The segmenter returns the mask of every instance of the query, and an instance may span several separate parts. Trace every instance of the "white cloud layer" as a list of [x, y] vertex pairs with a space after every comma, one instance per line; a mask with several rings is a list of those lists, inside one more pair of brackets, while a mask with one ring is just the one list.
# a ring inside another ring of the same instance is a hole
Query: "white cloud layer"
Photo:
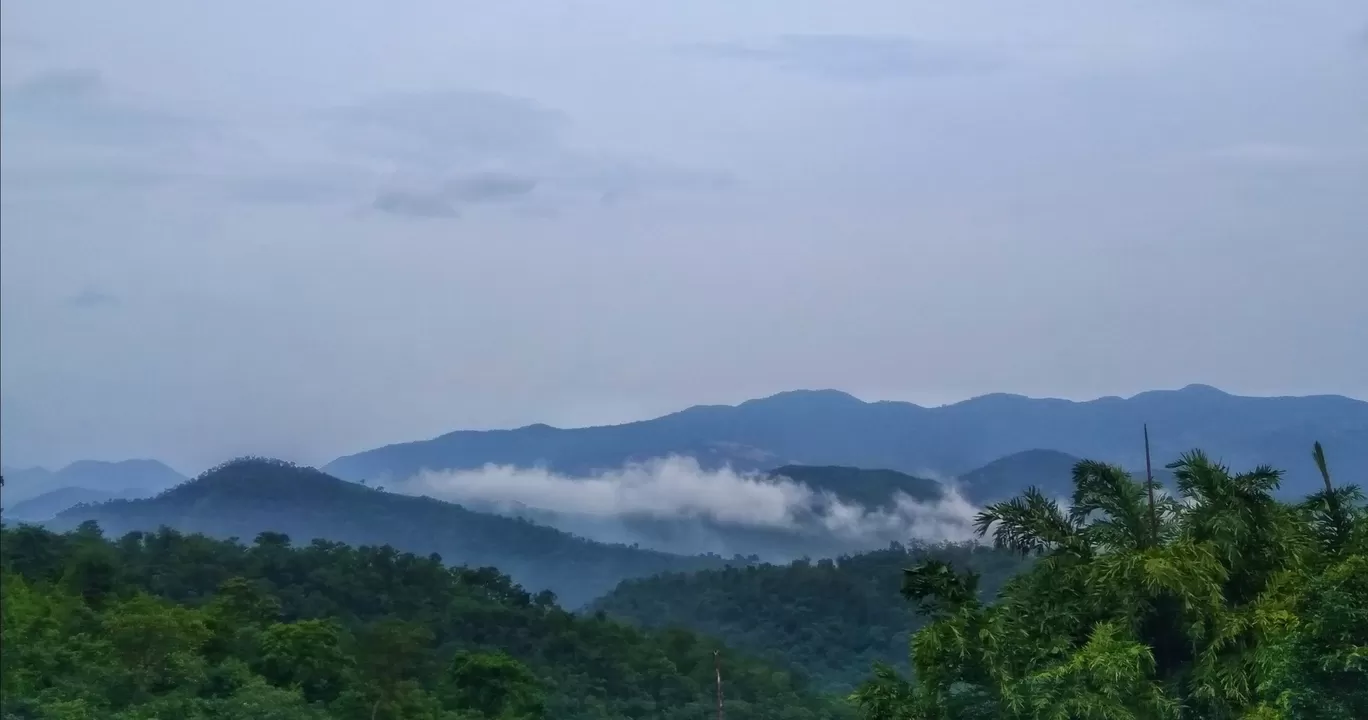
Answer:
[[[715, 534], [738, 528], [830, 537], [833, 550], [883, 546], [890, 542], [965, 540], [973, 538], [972, 522], [977, 509], [948, 486], [942, 499], [922, 503], [900, 492], [887, 507], [865, 507], [792, 480], [730, 470], [704, 471], [693, 458], [670, 456], [585, 477], [570, 477], [540, 469], [490, 465], [478, 470], [425, 472], [390, 489], [513, 514], [533, 513], [535, 517], [602, 539], [624, 541], [621, 521], [643, 520], [701, 522]], [[588, 520], [608, 521], [596, 530]], [[679, 550], [669, 542], [662, 549]], [[654, 545], [644, 536], [636, 541]]]

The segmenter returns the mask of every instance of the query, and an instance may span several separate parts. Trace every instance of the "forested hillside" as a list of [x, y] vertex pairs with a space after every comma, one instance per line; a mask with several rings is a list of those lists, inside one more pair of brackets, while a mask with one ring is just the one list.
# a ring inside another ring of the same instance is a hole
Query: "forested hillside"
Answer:
[[892, 470], [837, 466], [815, 466], [787, 465], [775, 469], [768, 473], [770, 477], [787, 479], [806, 485], [814, 491], [832, 493], [842, 500], [856, 503], [871, 509], [892, 505], [895, 497], [899, 492], [916, 501], [932, 501], [942, 499], [946, 492], [945, 486], [934, 480], [916, 477]]
[[357, 545], [388, 545], [422, 555], [439, 552], [449, 563], [495, 567], [534, 590], [552, 589], [568, 607], [576, 607], [608, 591], [624, 579], [662, 572], [724, 566], [722, 557], [689, 557], [595, 542], [523, 520], [476, 512], [429, 498], [406, 496], [342, 481], [313, 469], [273, 460], [247, 458], [227, 463], [156, 497], [73, 508], [46, 525], [66, 531], [92, 519], [112, 537], [135, 530], [152, 531], [164, 525], [186, 532], [201, 532], [217, 538], [251, 538], [262, 532], [284, 533], [303, 542], [318, 538]]
[[908, 605], [897, 601], [904, 569], [933, 558], [975, 570], [983, 577], [978, 590], [989, 601], [1005, 581], [1028, 563], [1014, 554], [977, 545], [895, 546], [885, 550], [819, 561], [803, 560], [786, 565], [764, 565], [691, 573], [673, 573], [626, 582], [592, 607], [642, 626], [657, 628], [684, 627], [727, 640], [729, 644], [802, 671], [824, 690], [849, 692], [867, 676], [872, 663], [880, 661], [906, 668], [909, 635], [926, 622]]
[[999, 548], [1038, 558], [1032, 568], [1008, 582], [993, 604], [982, 602], [979, 577], [961, 564], [933, 559], [905, 572], [903, 592], [930, 621], [911, 642], [912, 681], [885, 665], [852, 696], [867, 720], [1070, 719], [1171, 718], [1185, 720], [1353, 720], [1368, 717], [1368, 521], [1360, 489], [1333, 481], [1318, 443], [1314, 455], [1324, 488], [1296, 506], [1274, 500], [1281, 474], [1266, 466], [1238, 473], [1195, 451], [1171, 465], [1179, 497], [1165, 497], [1115, 466], [1085, 461], [1074, 466], [1072, 503], [1066, 509], [1036, 490], [988, 507], [979, 517], [979, 530]]
[[0, 545], [4, 653], [0, 653], [0, 717], [75, 720], [478, 720], [657, 718], [696, 720], [715, 712], [714, 652], [721, 652], [728, 717], [736, 719], [829, 720], [850, 714], [845, 701], [814, 696], [793, 676], [730, 652], [716, 642], [685, 631], [645, 632], [599, 617], [577, 618], [558, 607], [549, 593], [530, 594], [494, 569], [448, 569], [439, 557], [420, 557], [385, 547], [353, 547], [320, 541], [294, 548], [283, 534], [264, 533], [249, 546], [168, 530], [105, 540], [92, 523], [62, 536], [33, 526], [3, 529]]

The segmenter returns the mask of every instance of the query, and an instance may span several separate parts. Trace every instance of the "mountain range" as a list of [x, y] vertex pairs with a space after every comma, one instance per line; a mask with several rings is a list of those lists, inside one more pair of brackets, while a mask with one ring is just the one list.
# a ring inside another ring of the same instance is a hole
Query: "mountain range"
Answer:
[[39, 522], [47, 520], [70, 508], [84, 504], [97, 504], [118, 499], [136, 499], [149, 497], [155, 493], [148, 490], [136, 488], [118, 492], [91, 489], [83, 487], [64, 486], [2, 508], [4, 519], [25, 522]]
[[[962, 497], [975, 505], [1006, 499], [1035, 484], [1056, 497], [1069, 494], [1071, 467], [1081, 458], [1105, 460], [1144, 473], [1143, 427], [1149, 426], [1156, 477], [1168, 479], [1162, 464], [1197, 446], [1241, 470], [1265, 463], [1285, 471], [1283, 495], [1298, 496], [1316, 490], [1320, 481], [1308, 453], [1313, 441], [1323, 442], [1337, 475], [1352, 479], [1368, 470], [1368, 403], [1340, 396], [1240, 397], [1198, 384], [1179, 389], [1082, 402], [997, 394], [931, 409], [904, 402], [864, 402], [838, 390], [792, 391], [731, 406], [698, 406], [654, 419], [620, 425], [563, 429], [538, 424], [513, 430], [457, 431], [430, 440], [391, 445], [336, 459], [322, 469], [330, 476], [396, 487], [423, 471], [480, 471], [485, 467], [538, 468], [570, 482], [667, 456], [690, 457], [702, 472], [730, 468], [755, 478], [790, 479], [818, 494], [789, 506], [801, 528], [719, 523], [710, 517], [649, 513], [577, 514], [553, 501], [519, 506], [476, 495], [441, 496], [477, 511], [518, 517], [603, 542], [640, 545], [679, 554], [757, 555], [776, 561], [865, 550], [908, 538], [906, 524], [888, 524], [897, 497], [933, 504], [947, 500], [945, 481], [953, 478]], [[149, 497], [187, 481], [185, 477], [154, 459], [117, 462], [80, 461], [58, 470], [4, 468], [3, 511], [8, 520], [43, 521], [76, 504]], [[872, 533], [841, 536], [820, 526], [850, 508], [816, 505], [826, 493], [861, 512], [878, 512], [884, 527]]]
[[[884, 468], [922, 477], [957, 477], [1016, 454], [1042, 451], [1115, 463], [1136, 471], [1145, 468], [1144, 428], [1148, 425], [1155, 467], [1176, 459], [1183, 452], [1199, 447], [1238, 470], [1266, 463], [1285, 471], [1285, 494], [1299, 495], [1314, 491], [1320, 481], [1308, 454], [1313, 442], [1322, 441], [1337, 467], [1352, 473], [1368, 470], [1368, 402], [1340, 396], [1240, 397], [1200, 384], [1179, 389], [1150, 391], [1128, 398], [1110, 397], [1081, 401], [992, 394], [937, 408], [902, 402], [866, 402], [835, 390], [792, 391], [731, 406], [698, 406], [657, 418], [619, 425], [564, 429], [539, 424], [511, 430], [457, 431], [428, 440], [391, 445], [338, 458], [323, 469], [343, 479], [388, 482], [409, 478], [424, 470], [466, 470], [491, 464], [539, 468], [579, 477], [671, 454], [695, 457], [704, 467], [767, 471], [787, 465]], [[1022, 458], [1053, 469], [1066, 466], [1046, 453]], [[977, 482], [986, 483], [994, 471], [985, 469]]]
[[20, 468], [5, 467], [2, 471], [4, 479], [3, 500], [7, 516], [22, 503], [53, 492], [59, 493], [49, 500], [60, 503], [64, 498], [82, 498], [75, 502], [100, 501], [96, 498], [150, 496], [183, 482], [189, 479], [158, 460], [135, 459], [116, 462], [85, 460], [74, 462], [56, 471], [40, 467]]

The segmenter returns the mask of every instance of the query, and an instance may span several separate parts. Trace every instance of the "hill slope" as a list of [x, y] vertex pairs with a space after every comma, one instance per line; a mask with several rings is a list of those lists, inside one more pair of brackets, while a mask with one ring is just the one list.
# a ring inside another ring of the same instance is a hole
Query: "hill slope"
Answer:
[[52, 518], [64, 511], [80, 504], [96, 504], [116, 499], [135, 499], [155, 494], [149, 491], [135, 489], [120, 493], [77, 487], [62, 487], [3, 508], [4, 519], [31, 522], [44, 521]]
[[787, 465], [770, 471], [769, 476], [775, 478], [786, 478], [806, 485], [815, 491], [832, 493], [842, 500], [859, 504], [867, 508], [887, 507], [891, 504], [896, 494], [901, 493], [914, 500], [926, 502], [943, 499], [946, 495], [946, 487], [939, 482], [891, 470], [861, 468], [841, 466], [811, 466]]
[[667, 575], [628, 581], [591, 606], [612, 616], [651, 628], [685, 627], [721, 639], [726, 643], [802, 671], [826, 691], [847, 692], [868, 675], [872, 662], [883, 661], [900, 668], [907, 665], [909, 635], [926, 622], [899, 596], [904, 570], [934, 556], [983, 574], [981, 592], [991, 598], [1008, 578], [1026, 565], [1014, 555], [976, 546], [893, 546], [885, 550], [817, 562], [800, 561], [784, 566], [766, 565]]
[[1009, 499], [1020, 493], [1024, 487], [1037, 486], [1051, 497], [1069, 497], [1072, 492], [1072, 469], [1081, 458], [1054, 450], [1033, 449], [1005, 456], [959, 476], [957, 482], [960, 490], [968, 500], [979, 505]]
[[[410, 477], [423, 469], [471, 469], [490, 463], [526, 467], [542, 465], [561, 473], [583, 475], [638, 459], [677, 454], [691, 454], [707, 466], [726, 462], [739, 469], [769, 470], [785, 464], [878, 467], [909, 473], [956, 476], [1013, 453], [1043, 448], [1141, 469], [1144, 465], [1141, 425], [1149, 423], [1155, 463], [1162, 465], [1198, 445], [1236, 467], [1268, 464], [1289, 468], [1289, 495], [1313, 490], [1318, 479], [1305, 465], [1305, 449], [1318, 439], [1335, 452], [1345, 468], [1368, 468], [1368, 402], [1337, 396], [1281, 397], [1243, 397], [1196, 385], [1177, 390], [1145, 392], [1130, 398], [1109, 397], [1083, 402], [996, 394], [933, 409], [903, 402], [864, 402], [838, 391], [794, 391], [733, 406], [699, 406], [655, 419], [614, 426], [562, 429], [541, 425], [513, 430], [454, 432], [429, 440], [388, 446], [336, 459], [325, 468], [343, 479], [393, 480]], [[708, 453], [699, 448], [743, 448], [740, 452]]]
[[357, 545], [388, 545], [422, 555], [437, 553], [450, 563], [498, 567], [532, 590], [551, 589], [571, 608], [609, 591], [623, 579], [670, 571], [722, 566], [720, 557], [687, 557], [594, 542], [523, 520], [470, 511], [460, 506], [427, 498], [393, 494], [336, 479], [320, 471], [271, 460], [249, 459], [230, 462], [152, 499], [115, 501], [101, 505], [76, 507], [61, 514], [47, 525], [60, 531], [93, 519], [109, 534], [154, 530], [161, 526], [223, 538], [251, 538], [262, 532], [284, 533], [302, 544], [317, 538]]

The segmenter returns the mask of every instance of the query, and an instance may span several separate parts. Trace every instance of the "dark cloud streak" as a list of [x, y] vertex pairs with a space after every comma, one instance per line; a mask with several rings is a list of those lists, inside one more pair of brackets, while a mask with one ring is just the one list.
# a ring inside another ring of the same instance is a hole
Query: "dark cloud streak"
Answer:
[[146, 105], [132, 98], [122, 97], [111, 89], [100, 73], [85, 69], [62, 69], [38, 74], [6, 90], [2, 109], [7, 132], [41, 136], [59, 142], [127, 148], [156, 146], [165, 147], [192, 141], [197, 134], [213, 130], [209, 123]]
[[69, 298], [69, 304], [75, 308], [84, 309], [90, 309], [116, 307], [123, 303], [118, 296], [97, 289], [87, 288]]
[[902, 36], [820, 34], [782, 35], [772, 42], [760, 44], [732, 42], [694, 44], [684, 48], [689, 53], [718, 59], [768, 64], [785, 71], [849, 81], [879, 81], [899, 79], [975, 75], [994, 70], [1001, 65], [996, 58], [943, 48]]
[[460, 214], [451, 201], [439, 195], [424, 194], [415, 192], [397, 191], [388, 191], [378, 194], [372, 204], [373, 209], [386, 214], [424, 219], [457, 218]]

